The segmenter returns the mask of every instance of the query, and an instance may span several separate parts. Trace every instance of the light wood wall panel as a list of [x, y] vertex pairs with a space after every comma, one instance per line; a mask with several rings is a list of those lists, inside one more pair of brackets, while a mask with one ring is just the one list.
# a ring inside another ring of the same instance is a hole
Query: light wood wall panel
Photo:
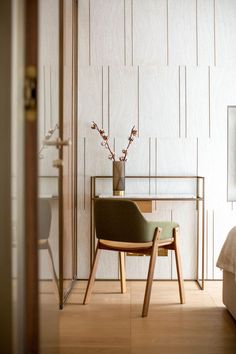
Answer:
[[187, 79], [186, 70], [187, 72], [186, 66], [179, 66], [178, 71], [179, 79], [178, 77], [179, 83], [179, 137], [182, 138], [187, 137], [187, 102], [186, 98], [187, 94]]
[[102, 67], [102, 126], [106, 133], [106, 134], [110, 134], [110, 67], [108, 66], [104, 66], [106, 67]]
[[196, 175], [197, 169], [197, 148], [196, 139], [158, 139], [157, 156], [157, 169], [158, 175], [181, 175], [185, 176], [190, 175]]
[[211, 68], [210, 83], [211, 88], [210, 99], [211, 103], [210, 107], [211, 113], [211, 138], [220, 138], [226, 141], [227, 137], [227, 106], [231, 106], [236, 105], [236, 94], [235, 96], [236, 88], [236, 68], [224, 66], [225, 67], [217, 67]]
[[58, 12], [59, 8], [55, 5], [58, 4], [53, 0], [44, 0], [40, 2], [39, 11], [39, 29], [40, 27], [39, 36], [39, 44], [40, 48], [39, 55], [39, 60], [43, 57], [44, 65], [56, 65], [58, 60], [59, 37], [58, 26]]
[[206, 195], [205, 200], [207, 209], [215, 209], [217, 205], [222, 205], [224, 204], [227, 208], [227, 145], [225, 140], [220, 138], [214, 139], [206, 139], [202, 138], [204, 139], [199, 139], [198, 146], [198, 171], [199, 175], [205, 176], [205, 183]]
[[[177, 222], [180, 226], [180, 248], [181, 254], [183, 275], [184, 279], [196, 279], [197, 259], [197, 215], [195, 203], [183, 202], [176, 202], [173, 208], [173, 220]], [[175, 280], [177, 278], [175, 260], [173, 256], [172, 267], [172, 276]]]
[[168, 46], [167, 39], [167, 4], [166, 0], [133, 0], [133, 52], [133, 61], [134, 65], [166, 65], [167, 63]]
[[[101, 146], [101, 142], [102, 140], [99, 134], [95, 134], [98, 135], [85, 139], [85, 197], [86, 205], [89, 209], [90, 203], [90, 176], [106, 175], [111, 176], [112, 174], [112, 164], [108, 157], [109, 153], [108, 150]], [[110, 193], [106, 191], [111, 189], [111, 181], [101, 180], [97, 186], [97, 193], [101, 194]], [[112, 149], [114, 145], [113, 140], [109, 141]]]
[[236, 179], [236, 138], [235, 140], [236, 134], [236, 106], [230, 106], [232, 107], [228, 107], [227, 116], [227, 197], [228, 201], [236, 201], [236, 187], [235, 183]]
[[179, 137], [179, 78], [178, 67], [151, 67], [146, 66], [144, 67], [140, 67], [140, 77], [139, 81], [140, 91], [140, 135], [153, 137], [155, 136], [163, 138], [164, 137]]
[[169, 65], [196, 65], [197, 56], [196, 35], [196, 0], [168, 0], [168, 12], [169, 16], [168, 25], [169, 49]]
[[213, 279], [214, 277], [215, 262], [214, 257], [214, 210], [210, 209], [206, 209], [206, 227], [205, 231], [206, 239], [205, 245], [206, 249], [205, 254], [206, 258], [205, 266], [205, 270], [206, 278], [209, 279]]
[[79, 0], [78, 25], [79, 35], [78, 46], [79, 66], [81, 66], [90, 65], [91, 55], [90, 31], [90, 1], [88, 0]]
[[99, 279], [118, 279], [118, 267], [119, 269], [118, 262], [118, 252], [114, 252], [102, 251], [101, 254], [96, 278]]
[[94, 131], [91, 130], [91, 122], [95, 121], [101, 128], [103, 124], [103, 91], [105, 84], [103, 81], [102, 72], [102, 67], [90, 66], [81, 67], [79, 71], [79, 101], [80, 99], [79, 107], [78, 132], [80, 137], [84, 137], [94, 135]]
[[[147, 256], [148, 257], [136, 256], [127, 256], [126, 259], [126, 263], [127, 279], [147, 279], [147, 277], [149, 262], [150, 258]], [[170, 252], [168, 256], [160, 257], [157, 258], [155, 270], [154, 275], [154, 279], [170, 279], [171, 277], [171, 255]]]
[[119, 65], [124, 65], [124, 0], [90, 0], [90, 32], [91, 54], [91, 65], [110, 65], [114, 64]]
[[215, 0], [215, 12], [216, 16], [215, 20], [216, 24], [216, 64], [219, 65], [234, 66], [236, 58], [236, 43], [235, 39], [236, 27], [236, 20], [235, 22], [236, 14], [236, 2], [233, 0]]
[[[127, 157], [126, 172], [127, 175], [149, 175], [150, 167], [150, 149], [149, 138], [140, 138], [136, 137], [130, 146]], [[128, 138], [129, 132], [127, 132], [127, 138], [115, 139], [115, 142], [117, 158], [121, 155], [122, 149], [126, 148], [128, 143]]]
[[[82, 230], [79, 234], [79, 240], [88, 254], [88, 240], [85, 235], [88, 230], [90, 176], [99, 174], [112, 175], [112, 164], [107, 158], [107, 151], [100, 146], [100, 136], [90, 129], [90, 121], [94, 120], [112, 135], [110, 144], [120, 151], [124, 146], [130, 129], [133, 123], [139, 127], [140, 137], [132, 144], [126, 170], [127, 174], [192, 175], [200, 174], [206, 177], [206, 205], [208, 220], [206, 227], [207, 241], [207, 251], [206, 274], [210, 279], [221, 275], [215, 267], [216, 258], [223, 241], [234, 221], [235, 204], [227, 202], [227, 105], [236, 105], [236, 69], [235, 18], [236, 1], [231, 0], [79, 0], [80, 25], [79, 44], [80, 48], [79, 107], [79, 135], [82, 139], [83, 155], [81, 165], [85, 164], [84, 170], [78, 178], [81, 184], [80, 213]], [[183, 250], [185, 277], [195, 278], [195, 253], [196, 249], [193, 237], [196, 231], [196, 212], [194, 207], [170, 203], [157, 203], [156, 208], [160, 216], [175, 218], [181, 225], [181, 237], [188, 240]], [[166, 190], [186, 190], [191, 193], [192, 187], [181, 184], [157, 184], [149, 181], [129, 187], [134, 190], [155, 192], [162, 188]], [[127, 261], [129, 278], [146, 277], [148, 258], [129, 257]], [[104, 255], [98, 277], [106, 278], [119, 276], [117, 259]], [[161, 259], [154, 277], [176, 277], [174, 260], [172, 256]], [[111, 190], [111, 184], [102, 182], [98, 190]], [[224, 219], [220, 218], [219, 204], [225, 210]], [[82, 277], [87, 275], [87, 269], [80, 264]], [[50, 107], [48, 102], [46, 109], [48, 125]], [[111, 271], [108, 275], [107, 269], [111, 266]], [[86, 206], [84, 212], [83, 207], [84, 200]], [[189, 220], [185, 224], [186, 214]]]
[[188, 67], [186, 73], [186, 110], [187, 108], [186, 117], [186, 132], [187, 137], [198, 137], [209, 136], [209, 86], [208, 67]]
[[84, 211], [80, 211], [78, 217], [78, 247], [77, 251], [78, 263], [77, 261], [78, 269], [78, 278], [81, 279], [88, 279], [90, 270], [90, 215]]
[[197, 65], [215, 65], [215, 9], [214, 11], [215, 4], [215, 0], [197, 0]]
[[126, 259], [126, 271], [127, 279], [146, 279], [148, 270], [149, 257], [141, 256], [127, 256]]
[[131, 128], [135, 125], [138, 129], [138, 72], [137, 68], [127, 67], [120, 67], [118, 68], [110, 67], [110, 79], [109, 106], [110, 132], [110, 136], [117, 137], [125, 137], [129, 135]]
[[[85, 156], [86, 162], [85, 173], [87, 178], [88, 177], [98, 175], [111, 175], [112, 173], [112, 166], [111, 162], [108, 158], [109, 153], [108, 150], [101, 146], [102, 139], [98, 133], [99, 132], [94, 132], [94, 136], [86, 138]], [[113, 146], [113, 141], [109, 140], [110, 145], [111, 143], [111, 149]]]
[[124, 0], [124, 41], [125, 41], [124, 45], [124, 49], [125, 53], [124, 54], [124, 65], [133, 65], [133, 0]]
[[86, 170], [86, 138], [78, 138], [78, 143], [77, 141], [78, 149], [78, 168], [77, 177], [78, 187], [77, 185], [78, 191], [78, 197], [77, 201], [78, 205], [77, 206], [79, 213], [85, 211], [86, 207], [89, 208], [86, 204], [85, 195], [86, 189], [85, 191], [86, 183], [86, 174], [85, 176]]

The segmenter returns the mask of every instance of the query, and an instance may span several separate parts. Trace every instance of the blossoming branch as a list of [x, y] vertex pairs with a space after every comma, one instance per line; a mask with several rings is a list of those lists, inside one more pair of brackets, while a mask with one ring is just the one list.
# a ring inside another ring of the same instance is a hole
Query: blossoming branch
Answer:
[[[109, 139], [108, 135], [106, 134], [104, 130], [99, 128], [97, 124], [93, 121], [91, 127], [91, 129], [97, 130], [102, 138], [102, 140], [101, 145], [108, 149], [109, 153], [110, 153], [108, 157], [111, 160], [115, 161], [115, 154], [112, 149], [111, 149], [108, 141]], [[122, 154], [119, 158], [120, 161], [127, 161], [127, 158], [128, 150], [131, 144], [134, 140], [134, 137], [136, 137], [138, 132], [136, 128], [135, 130], [135, 126], [133, 126], [130, 132], [130, 134], [128, 138], [128, 143], [126, 148], [122, 150]]]

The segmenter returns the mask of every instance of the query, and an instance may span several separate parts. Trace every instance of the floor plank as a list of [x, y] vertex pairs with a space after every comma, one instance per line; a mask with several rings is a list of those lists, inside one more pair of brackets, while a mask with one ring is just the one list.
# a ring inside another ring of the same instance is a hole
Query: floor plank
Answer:
[[232, 354], [236, 352], [236, 323], [225, 308], [221, 301], [222, 281], [206, 282], [206, 290], [200, 291], [195, 282], [185, 281], [186, 299], [186, 304], [179, 305], [178, 286], [176, 281], [156, 281], [153, 286], [148, 318], [141, 318], [142, 306], [145, 286], [145, 282], [139, 281], [133, 281], [127, 282], [127, 294], [120, 294], [120, 282], [100, 281], [95, 283], [95, 288], [91, 298], [91, 302], [87, 305], [82, 305], [86, 282], [78, 282], [75, 287], [64, 310], [60, 312], [60, 354], [67, 354], [144, 354], [162, 353], [167, 354], [177, 353], [186, 354]]

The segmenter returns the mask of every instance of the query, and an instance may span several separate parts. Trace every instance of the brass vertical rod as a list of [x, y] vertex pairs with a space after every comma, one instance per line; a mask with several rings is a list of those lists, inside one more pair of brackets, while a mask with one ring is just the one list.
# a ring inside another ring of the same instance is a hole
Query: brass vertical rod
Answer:
[[197, 272], [196, 276], [198, 284], [199, 282], [199, 226], [200, 222], [199, 213], [199, 203], [202, 203], [198, 201], [199, 195], [199, 177], [197, 177], [196, 186], [196, 202], [197, 218]]
[[[63, 52], [64, 42], [63, 44], [64, 30], [64, 22], [63, 18], [64, 4], [64, 0], [60, 0], [59, 5], [59, 137], [63, 140], [63, 113], [64, 109], [63, 88], [64, 84], [63, 69], [64, 63]], [[59, 168], [58, 192], [59, 196], [59, 305], [60, 309], [63, 309], [64, 298], [63, 293], [63, 282], [64, 274], [63, 270], [64, 266], [63, 261], [64, 254], [63, 249], [63, 227], [64, 229], [63, 220], [63, 202], [62, 198], [63, 194], [63, 168], [61, 165]], [[59, 159], [63, 161], [63, 149], [59, 149]]]
[[93, 227], [94, 229], [93, 222], [93, 202], [94, 204], [93, 198], [94, 194], [93, 193], [93, 181], [94, 177], [91, 176], [90, 179], [90, 268], [92, 267], [93, 255]]
[[205, 181], [203, 176], [202, 178], [202, 290], [204, 290], [204, 278], [205, 256], [205, 227], [204, 229], [205, 221]]

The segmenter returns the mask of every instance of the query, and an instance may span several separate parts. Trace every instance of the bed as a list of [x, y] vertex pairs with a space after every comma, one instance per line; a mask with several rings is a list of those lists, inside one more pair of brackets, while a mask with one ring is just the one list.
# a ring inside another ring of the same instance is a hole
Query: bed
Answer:
[[236, 226], [230, 230], [230, 231], [225, 241], [216, 264], [219, 268], [223, 270], [223, 302], [236, 321]]

